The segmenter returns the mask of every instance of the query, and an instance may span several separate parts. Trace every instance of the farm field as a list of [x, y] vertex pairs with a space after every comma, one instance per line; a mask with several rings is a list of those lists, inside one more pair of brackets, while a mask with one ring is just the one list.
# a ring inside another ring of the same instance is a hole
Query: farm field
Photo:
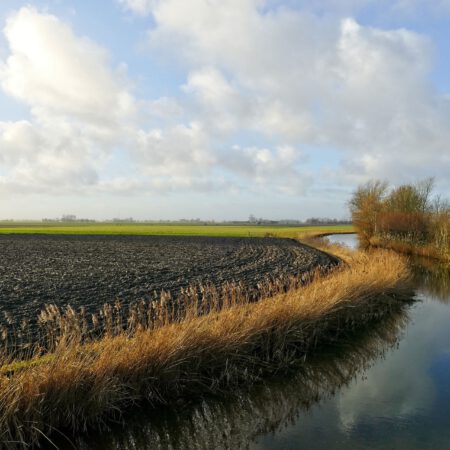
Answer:
[[154, 224], [126, 223], [122, 224], [114, 223], [71, 223], [15, 222], [6, 222], [0, 222], [0, 234], [86, 234], [139, 235], [198, 236], [262, 237], [269, 236], [296, 238], [306, 234], [319, 234], [350, 233], [355, 231], [352, 225], [312, 226], [299, 227], [295, 226], [233, 225], [224, 225], [160, 224]]
[[[270, 280], [284, 280], [310, 271], [319, 265], [327, 266], [337, 261], [328, 255], [291, 239], [182, 236], [143, 236], [29, 235], [0, 235], [0, 251], [2, 258], [0, 265], [0, 311], [11, 313], [19, 324], [22, 319], [34, 319], [46, 303], [63, 307], [70, 304], [75, 309], [82, 306], [90, 313], [97, 312], [104, 303], [112, 303], [119, 298], [124, 305], [140, 300], [158, 299], [162, 290], [170, 292], [173, 298], [177, 297], [181, 289], [190, 286], [211, 285], [220, 287], [229, 282], [241, 283], [245, 292], [257, 292], [258, 284]], [[2, 313], [0, 320], [5, 320]]]

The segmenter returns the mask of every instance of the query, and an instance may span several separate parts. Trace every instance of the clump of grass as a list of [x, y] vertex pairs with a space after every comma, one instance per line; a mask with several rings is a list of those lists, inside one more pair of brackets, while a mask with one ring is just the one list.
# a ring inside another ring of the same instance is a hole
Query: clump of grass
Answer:
[[403, 299], [409, 298], [409, 272], [404, 259], [390, 252], [379, 251], [370, 255], [343, 251], [347, 264], [328, 275], [318, 274], [308, 285], [253, 303], [225, 304], [219, 309], [200, 315], [194, 307], [182, 320], [156, 328], [136, 327], [113, 334], [105, 333], [101, 338], [81, 339], [70, 327], [51, 351], [42, 353], [30, 361], [4, 359], [0, 364], [0, 440], [7, 443], [31, 444], [56, 429], [82, 430], [89, 426], [99, 426], [106, 420], [120, 416], [121, 411], [144, 399], [155, 405], [183, 397], [223, 390], [231, 386], [254, 382], [263, 376], [293, 365], [301, 358], [306, 358], [320, 345], [334, 341], [350, 331], [361, 328], [387, 314]]

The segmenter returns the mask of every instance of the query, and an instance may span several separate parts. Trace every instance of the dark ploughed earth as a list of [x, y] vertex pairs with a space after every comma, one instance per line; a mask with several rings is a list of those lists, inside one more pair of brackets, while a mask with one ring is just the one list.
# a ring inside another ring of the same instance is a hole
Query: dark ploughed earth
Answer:
[[[175, 298], [182, 287], [210, 283], [218, 287], [227, 282], [241, 282], [251, 290], [258, 282], [303, 274], [319, 266], [328, 267], [337, 263], [335, 258], [290, 239], [270, 238], [181, 237], [157, 236], [12, 235], [0, 235], [0, 312], [11, 312], [16, 320], [35, 318], [45, 304], [53, 303], [59, 306], [86, 307], [87, 312], [96, 312], [104, 304], [120, 299], [125, 305], [137, 300], [154, 298], [154, 292], [169, 291]], [[0, 323], [5, 319], [1, 313]]]

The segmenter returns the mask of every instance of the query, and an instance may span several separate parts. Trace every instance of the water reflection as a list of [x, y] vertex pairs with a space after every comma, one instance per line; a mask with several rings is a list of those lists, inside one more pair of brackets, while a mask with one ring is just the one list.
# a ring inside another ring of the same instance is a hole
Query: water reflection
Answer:
[[[416, 287], [418, 291], [424, 295], [446, 303], [450, 303], [450, 265], [442, 263], [436, 260], [428, 258], [416, 256], [409, 257]], [[351, 234], [336, 234], [327, 236], [327, 240], [331, 243], [336, 244], [341, 244], [354, 249], [358, 248], [358, 242], [357, 235], [353, 233]]]
[[411, 261], [415, 279], [418, 302], [409, 311], [410, 320], [398, 348], [387, 353], [385, 358], [378, 360], [364, 375], [341, 389], [335, 397], [313, 407], [294, 424], [275, 434], [260, 435], [252, 448], [269, 450], [306, 448], [311, 449], [342, 449], [346, 448], [369, 449], [450, 449], [450, 347], [450, 300], [448, 268], [429, 260], [415, 259]]
[[399, 348], [387, 353], [385, 358], [377, 361], [362, 377], [358, 377], [348, 386], [341, 389], [335, 397], [315, 406], [296, 423], [272, 435], [265, 434], [259, 437], [253, 448], [269, 450], [294, 448], [321, 449], [400, 449], [417, 450], [450, 448], [450, 391], [448, 381], [450, 374], [450, 307], [423, 297], [423, 302], [416, 304], [410, 314], [412, 320], [407, 326], [404, 337], [399, 344]]
[[445, 303], [450, 303], [450, 266], [442, 264], [434, 260], [426, 258], [414, 257], [416, 258], [411, 258], [411, 265], [413, 272], [413, 274], [418, 291], [427, 296]]
[[344, 245], [350, 248], [355, 249], [359, 246], [357, 238], [355, 233], [350, 233], [348, 234], [334, 234], [326, 236], [326, 238], [330, 243]]
[[283, 376], [247, 391], [235, 392], [232, 397], [203, 400], [202, 402], [181, 405], [177, 408], [162, 408], [155, 412], [127, 418], [125, 426], [121, 426], [100, 435], [80, 437], [75, 446], [80, 449], [122, 449], [126, 450], [175, 449], [241, 449], [250, 448], [258, 435], [272, 433], [296, 422], [301, 415], [322, 400], [332, 397], [336, 391], [352, 382], [357, 374], [363, 373], [376, 360], [383, 357], [388, 350], [397, 345], [400, 336], [406, 325], [408, 317], [404, 307], [400, 307], [391, 317], [374, 325], [372, 329], [362, 334], [353, 336], [338, 346], [326, 348], [317, 356], [296, 369], [294, 376]]

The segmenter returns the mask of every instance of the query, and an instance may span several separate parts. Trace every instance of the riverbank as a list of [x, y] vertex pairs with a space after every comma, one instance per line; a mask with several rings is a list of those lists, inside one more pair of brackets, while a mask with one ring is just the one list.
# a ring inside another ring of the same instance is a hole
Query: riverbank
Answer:
[[120, 416], [120, 412], [144, 400], [156, 405], [191, 396], [206, 394], [228, 389], [235, 385], [252, 383], [264, 376], [292, 366], [301, 358], [306, 358], [320, 345], [332, 342], [353, 330], [360, 329], [388, 314], [400, 301], [409, 299], [409, 273], [405, 260], [391, 252], [377, 251], [370, 255], [337, 250], [338, 254], [346, 263], [328, 275], [317, 275], [309, 285], [254, 303], [235, 304], [202, 316], [191, 315], [180, 323], [169, 324], [153, 331], [141, 328], [81, 344], [78, 336], [68, 334], [51, 354], [41, 354], [30, 363], [5, 360], [0, 365], [8, 368], [0, 378], [0, 436], [5, 445], [18, 446], [36, 442], [55, 430], [80, 430], [88, 426], [98, 426], [106, 420]]
[[410, 242], [406, 240], [395, 239], [376, 235], [368, 239], [368, 245], [375, 248], [380, 248], [392, 250], [396, 252], [408, 255], [420, 256], [422, 257], [431, 258], [446, 263], [450, 263], [450, 248], [439, 248], [434, 245], [428, 244], [422, 244]]

